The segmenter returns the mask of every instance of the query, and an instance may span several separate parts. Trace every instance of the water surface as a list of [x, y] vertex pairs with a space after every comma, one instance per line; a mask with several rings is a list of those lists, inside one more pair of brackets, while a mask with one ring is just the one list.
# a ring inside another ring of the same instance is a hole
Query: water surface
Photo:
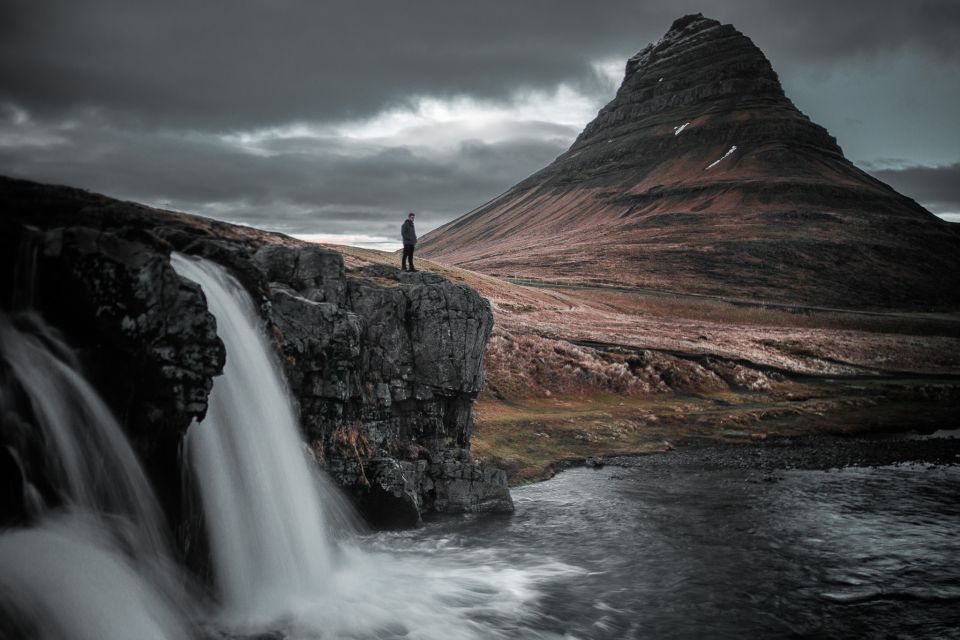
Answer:
[[515, 490], [516, 514], [502, 517], [474, 516], [438, 519], [415, 531], [371, 536], [365, 543], [401, 555], [441, 556], [463, 568], [514, 570], [532, 595], [520, 604], [479, 615], [492, 634], [510, 637], [629, 638], [782, 638], [815, 637], [960, 638], [960, 467], [900, 466], [832, 471], [784, 471], [765, 476], [748, 470], [610, 468], [570, 470], [546, 482]]

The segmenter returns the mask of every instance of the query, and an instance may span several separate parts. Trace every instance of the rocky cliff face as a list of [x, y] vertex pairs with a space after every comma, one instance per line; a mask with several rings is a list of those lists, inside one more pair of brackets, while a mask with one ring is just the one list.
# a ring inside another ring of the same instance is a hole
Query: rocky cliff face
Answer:
[[513, 509], [502, 471], [474, 464], [469, 456], [473, 401], [483, 382], [482, 354], [493, 323], [488, 303], [472, 290], [428, 273], [404, 274], [381, 267], [346, 271], [341, 254], [281, 236], [118, 201], [72, 189], [0, 178], [0, 252], [4, 274], [14, 274], [0, 283], [0, 298], [6, 308], [33, 306], [64, 331], [83, 355], [94, 382], [113, 407], [142, 456], [172, 517], [181, 511], [177, 444], [191, 421], [205, 415], [207, 394], [224, 364], [225, 353], [199, 287], [175, 274], [169, 263], [170, 251], [205, 256], [231, 269], [259, 304], [299, 405], [304, 433], [318, 459], [345, 488], [373, 524], [383, 526], [412, 525], [427, 511], [451, 512]]
[[802, 114], [785, 95], [764, 53], [735, 28], [697, 14], [678, 19], [660, 41], [646, 47], [627, 62], [624, 80], [615, 98], [588, 125], [566, 153], [495, 200], [424, 237], [419, 251], [430, 258], [492, 274], [608, 283], [615, 272], [617, 283], [671, 290], [828, 305], [880, 307], [907, 306], [950, 306], [960, 303], [960, 291], [948, 284], [960, 280], [960, 232], [854, 166], [844, 157], [833, 136]]

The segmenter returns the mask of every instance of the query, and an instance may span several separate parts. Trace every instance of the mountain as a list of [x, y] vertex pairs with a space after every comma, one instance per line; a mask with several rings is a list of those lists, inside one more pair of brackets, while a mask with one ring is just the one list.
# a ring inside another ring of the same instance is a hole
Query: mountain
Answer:
[[430, 259], [490, 274], [582, 283], [618, 285], [742, 298], [834, 306], [877, 307], [950, 307], [960, 303], [960, 231], [850, 163], [832, 135], [801, 113], [784, 93], [776, 73], [760, 49], [735, 28], [697, 14], [677, 19], [659, 42], [651, 44], [627, 61], [624, 79], [614, 99], [589, 123], [567, 152], [502, 195], [423, 237], [418, 251]]

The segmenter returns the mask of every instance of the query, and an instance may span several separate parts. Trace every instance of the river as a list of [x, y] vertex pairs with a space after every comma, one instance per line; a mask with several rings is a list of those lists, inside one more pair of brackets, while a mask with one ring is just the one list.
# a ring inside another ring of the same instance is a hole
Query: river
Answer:
[[660, 464], [650, 468], [573, 469], [548, 481], [515, 490], [516, 514], [502, 517], [472, 516], [436, 519], [417, 530], [368, 536], [364, 544], [397, 555], [441, 556], [462, 568], [513, 570], [525, 597], [476, 611], [473, 618], [495, 635], [510, 637], [621, 638], [960, 638], [960, 466], [905, 465], [837, 470], [788, 470], [765, 474], [739, 469], [700, 469]]

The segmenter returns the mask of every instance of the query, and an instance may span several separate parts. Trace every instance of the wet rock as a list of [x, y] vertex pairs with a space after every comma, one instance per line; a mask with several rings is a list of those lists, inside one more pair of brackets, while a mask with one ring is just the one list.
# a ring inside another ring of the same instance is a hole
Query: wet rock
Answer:
[[508, 489], [506, 473], [500, 469], [462, 459], [452, 459], [436, 465], [432, 465], [434, 484], [432, 495], [428, 494], [432, 501], [432, 510], [445, 513], [480, 512], [506, 512], [513, 511], [513, 504]]
[[222, 371], [225, 355], [222, 343], [217, 336], [214, 317], [207, 311], [205, 299], [198, 285], [180, 278], [173, 270], [166, 256], [154, 252], [141, 243], [127, 240], [113, 233], [75, 227], [51, 232], [43, 238], [42, 254], [46, 280], [65, 278], [70, 303], [57, 309], [60, 313], [92, 318], [98, 340], [105, 342], [117, 353], [137, 364], [136, 379], [129, 381], [134, 387], [126, 390], [138, 398], [135, 404], [145, 409], [146, 424], [135, 425], [149, 431], [161, 428], [183, 431], [192, 419], [202, 419], [206, 411], [206, 401], [213, 377]]
[[[472, 403], [483, 384], [483, 351], [493, 323], [489, 304], [472, 290], [430, 273], [401, 274], [395, 269], [378, 265], [358, 270], [359, 278], [346, 279], [342, 287], [331, 281], [328, 285], [345, 292], [342, 305], [309, 300], [291, 287], [305, 283], [270, 284], [270, 315], [291, 388], [299, 402], [305, 433], [316, 449], [324, 451], [330, 472], [354, 496], [367, 518], [380, 526], [397, 526], [416, 522], [421, 511], [511, 510], [505, 477], [491, 471], [476, 473], [467, 453], [473, 425]], [[370, 278], [393, 279], [395, 287], [373, 283]], [[274, 268], [267, 276], [274, 281], [283, 275]], [[287, 249], [284, 260], [298, 260]], [[280, 254], [259, 250], [257, 256]], [[342, 266], [336, 271], [345, 279]]]
[[605, 466], [605, 460], [601, 457], [588, 457], [584, 463], [586, 467], [593, 468], [601, 468]]
[[327, 469], [348, 491], [370, 525], [379, 529], [407, 528], [417, 525], [421, 520], [423, 501], [418, 489], [417, 479], [423, 474], [415, 463], [382, 457], [363, 460], [332, 459]]

